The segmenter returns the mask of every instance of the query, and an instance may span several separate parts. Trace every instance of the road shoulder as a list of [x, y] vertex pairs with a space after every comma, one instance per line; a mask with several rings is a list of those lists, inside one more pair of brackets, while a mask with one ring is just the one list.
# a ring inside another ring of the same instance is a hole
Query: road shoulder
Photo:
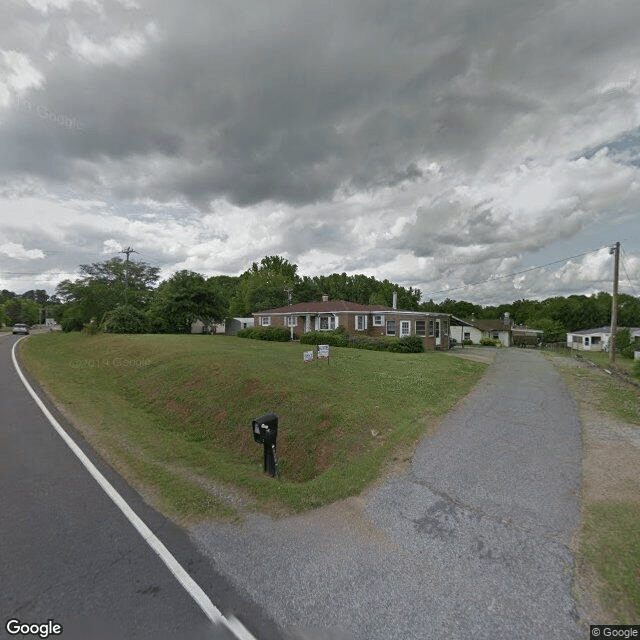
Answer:
[[[640, 424], [634, 424], [615, 415], [610, 407], [606, 408], [608, 400], [617, 393], [638, 393], [635, 388], [580, 359], [549, 355], [548, 359], [560, 373], [571, 392], [579, 408], [582, 426], [583, 461], [582, 466], [582, 523], [571, 542], [576, 562], [575, 594], [581, 618], [591, 624], [617, 624], [623, 622], [638, 622], [638, 612], [628, 600], [634, 596], [620, 591], [598, 571], [593, 558], [589, 559], [586, 554], [597, 555], [610, 569], [614, 559], [604, 559], [601, 540], [619, 534], [617, 523], [603, 521], [605, 512], [614, 513], [620, 509], [632, 514], [631, 526], [637, 528], [640, 524], [635, 514], [640, 513]], [[615, 555], [635, 552], [625, 542]]]

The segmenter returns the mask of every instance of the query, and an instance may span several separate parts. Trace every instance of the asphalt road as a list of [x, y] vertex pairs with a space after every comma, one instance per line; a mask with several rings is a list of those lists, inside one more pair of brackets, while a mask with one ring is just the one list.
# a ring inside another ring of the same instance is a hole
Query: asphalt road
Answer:
[[581, 438], [576, 406], [564, 384], [551, 365], [537, 352], [514, 349], [499, 350], [479, 385], [445, 419], [437, 435], [421, 442], [408, 473], [391, 478], [362, 496], [299, 516], [278, 520], [253, 515], [242, 526], [205, 524], [190, 531], [199, 548], [223, 570], [233, 569], [234, 583], [266, 608], [296, 637], [329, 640], [432, 640], [450, 639], [499, 640], [575, 640], [583, 637], [571, 592], [573, 561], [569, 540], [580, 519]]
[[[62, 626], [62, 635], [49, 635], [67, 640], [192, 639], [224, 640], [234, 637], [226, 628], [213, 624], [68, 448], [27, 393], [11, 362], [10, 350], [17, 337], [5, 334], [0, 342], [0, 637], [28, 637], [9, 634], [5, 624], [12, 618], [28, 624], [42, 624], [50, 620]], [[277, 639], [280, 633], [270, 617], [237, 587], [233, 587], [206, 557], [196, 550], [186, 534], [146, 505], [92, 450], [52, 407], [48, 408], [104, 475], [225, 615], [235, 614], [258, 640]]]

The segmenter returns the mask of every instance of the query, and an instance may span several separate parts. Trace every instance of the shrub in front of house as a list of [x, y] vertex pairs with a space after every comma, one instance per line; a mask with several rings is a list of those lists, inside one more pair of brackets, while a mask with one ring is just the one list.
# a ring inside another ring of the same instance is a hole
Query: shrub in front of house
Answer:
[[335, 346], [369, 350], [388, 351], [398, 353], [416, 353], [424, 351], [423, 339], [419, 336], [406, 336], [401, 338], [382, 336], [370, 336], [363, 334], [348, 334], [341, 328], [334, 331], [324, 332], [311, 332], [301, 335], [300, 342], [304, 344], [327, 344]]
[[486, 346], [497, 347], [499, 343], [499, 341], [491, 338], [486, 337], [482, 337], [480, 340], [479, 344], [482, 346]]
[[415, 336], [404, 336], [398, 340], [397, 347], [392, 343], [393, 347], [390, 344], [389, 350], [402, 353], [419, 353], [424, 352], [424, 343], [422, 337], [413, 335]]
[[347, 340], [347, 346], [353, 348], [384, 351], [388, 350], [391, 340], [388, 338], [380, 336], [370, 336], [359, 334], [354, 335], [348, 335]]
[[326, 344], [332, 346], [342, 347], [349, 346], [347, 335], [343, 329], [336, 329], [338, 330], [326, 331], [311, 331], [303, 334], [300, 338], [300, 342], [303, 344], [312, 344], [310, 345]]
[[266, 327], [247, 327], [237, 332], [237, 337], [270, 341], [287, 342], [291, 340], [291, 336], [290, 329], [279, 326], [270, 326]]

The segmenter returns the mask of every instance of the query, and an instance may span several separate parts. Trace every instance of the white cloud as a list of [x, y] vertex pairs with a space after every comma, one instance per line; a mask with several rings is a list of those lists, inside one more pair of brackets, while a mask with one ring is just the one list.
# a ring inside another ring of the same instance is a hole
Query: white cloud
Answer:
[[7, 106], [11, 101], [12, 93], [19, 97], [23, 95], [30, 89], [40, 87], [44, 80], [43, 74], [34, 67], [27, 55], [14, 50], [0, 50], [0, 106]]
[[110, 64], [125, 65], [144, 54], [150, 42], [159, 39], [159, 30], [153, 22], [148, 23], [143, 30], [120, 33], [101, 42], [96, 42], [94, 38], [82, 32], [81, 27], [73, 21], [69, 27], [68, 44], [73, 54], [81, 60], [97, 66], [101, 66]]
[[52, 10], [69, 10], [73, 4], [84, 4], [100, 12], [102, 11], [102, 5], [100, 0], [27, 0], [27, 3], [36, 10], [46, 15]]
[[28, 260], [41, 259], [45, 257], [45, 254], [39, 249], [32, 249], [28, 250], [21, 244], [11, 242], [0, 245], [0, 253], [1, 253], [11, 258], [19, 260]]

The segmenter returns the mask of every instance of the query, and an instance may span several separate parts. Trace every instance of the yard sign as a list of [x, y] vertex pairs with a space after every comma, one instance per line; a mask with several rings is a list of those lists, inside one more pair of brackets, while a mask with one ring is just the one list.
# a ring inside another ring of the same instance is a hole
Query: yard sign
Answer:
[[330, 346], [328, 345], [318, 345], [317, 350], [317, 356], [318, 360], [321, 359], [327, 359], [327, 361], [329, 361], [330, 351]]

